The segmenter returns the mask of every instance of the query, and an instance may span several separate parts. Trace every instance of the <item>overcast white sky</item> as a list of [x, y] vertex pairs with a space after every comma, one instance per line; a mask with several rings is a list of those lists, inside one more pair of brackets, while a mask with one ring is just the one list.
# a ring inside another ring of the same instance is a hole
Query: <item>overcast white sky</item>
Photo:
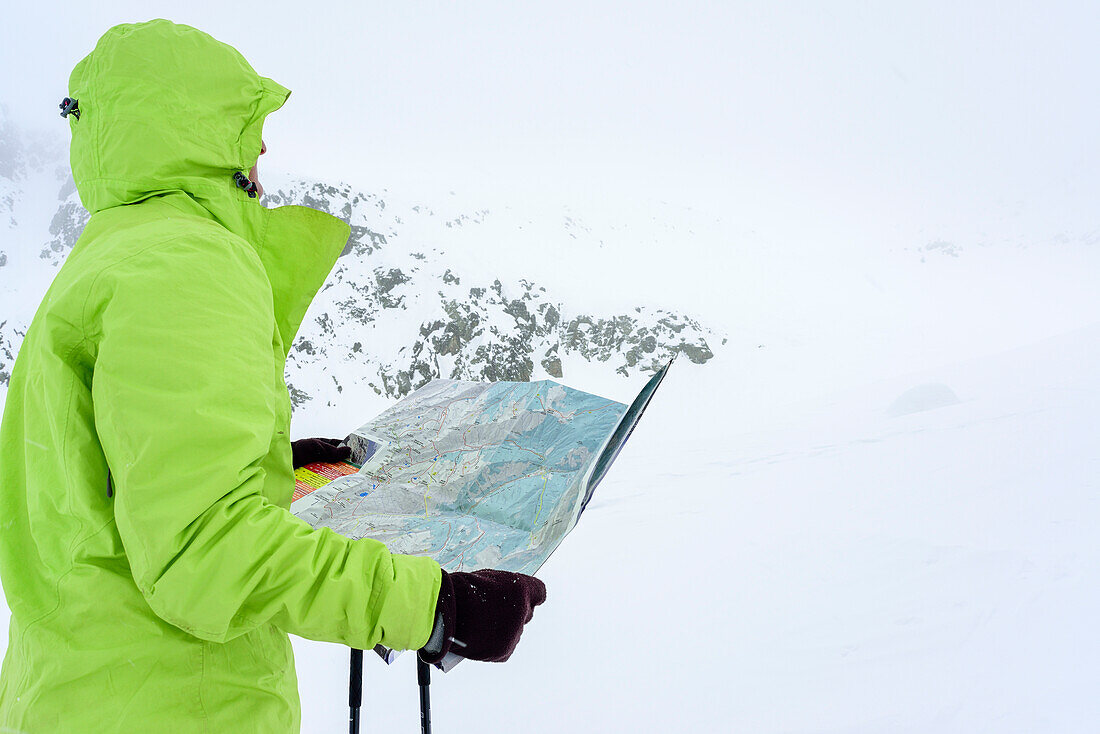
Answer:
[[1098, 99], [1100, 4], [1035, 2], [585, 3], [450, 2], [240, 3], [189, 2], [13, 3], [0, 28], [0, 93], [11, 114], [26, 125], [62, 126], [57, 110], [71, 68], [112, 24], [164, 17], [199, 27], [240, 50], [257, 70], [293, 90], [287, 105], [268, 119], [266, 164], [309, 175], [412, 189], [456, 189], [512, 196], [550, 195], [578, 203], [650, 197], [708, 207], [731, 219], [781, 235], [816, 238], [823, 244], [842, 239], [1034, 235], [1096, 230]]

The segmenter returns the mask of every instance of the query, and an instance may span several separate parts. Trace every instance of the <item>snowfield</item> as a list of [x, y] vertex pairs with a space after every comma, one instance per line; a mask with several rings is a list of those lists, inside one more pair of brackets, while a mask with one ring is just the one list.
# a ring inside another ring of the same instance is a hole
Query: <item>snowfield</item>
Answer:
[[[571, 308], [628, 314], [636, 306], [684, 313], [705, 327], [714, 356], [703, 365], [679, 358], [574, 531], [540, 571], [549, 593], [508, 664], [465, 664], [433, 678], [433, 720], [438, 732], [859, 732], [1092, 732], [1100, 729], [1100, 541], [1100, 236], [1057, 230], [1021, 243], [1010, 217], [990, 213], [991, 231], [946, 231], [933, 223], [884, 243], [832, 232], [803, 241], [740, 228], [712, 212], [652, 201], [563, 208], [547, 202], [486, 201], [448, 192], [428, 201], [453, 227], [418, 230], [424, 219], [387, 244], [387, 258], [426, 253], [425, 272], [463, 266], [474, 283], [537, 281]], [[8, 359], [66, 250], [60, 243], [75, 217], [54, 215], [70, 194], [52, 167], [41, 190], [23, 191], [21, 180], [1, 181], [12, 194], [0, 266], [0, 360]], [[325, 398], [305, 401], [294, 413], [293, 437], [343, 436], [393, 402], [352, 379], [357, 360], [323, 355], [295, 366], [295, 387]], [[340, 646], [294, 638], [306, 734], [346, 731], [348, 650]], [[416, 731], [419, 714], [413, 656], [405, 655], [392, 666], [366, 655], [363, 732]], [[562, 355], [563, 383], [608, 397], [628, 401], [646, 379], [570, 352]], [[425, 316], [412, 308], [385, 312], [387, 329], [363, 340], [364, 360], [383, 365]], [[299, 336], [311, 338], [326, 315], [316, 301]], [[6, 643], [7, 607], [0, 607], [0, 650]]]
[[[1099, 323], [1009, 351], [881, 381], [825, 398], [777, 407], [770, 415], [742, 421], [733, 398], [715, 405], [709, 391], [721, 391], [721, 376], [706, 380], [706, 368], [672, 371], [574, 532], [542, 569], [549, 593], [508, 665], [466, 665], [433, 680], [433, 720], [438, 731], [1088, 732], [1100, 722], [1100, 634], [1100, 548], [1095, 537], [1100, 504], [1100, 327]], [[341, 647], [295, 639], [306, 732], [339, 732], [344, 717], [347, 653]], [[415, 673], [410, 655], [388, 668], [366, 656], [366, 731], [413, 731], [417, 720]], [[960, 402], [891, 416], [890, 407], [911, 388], [932, 383], [950, 386]]]

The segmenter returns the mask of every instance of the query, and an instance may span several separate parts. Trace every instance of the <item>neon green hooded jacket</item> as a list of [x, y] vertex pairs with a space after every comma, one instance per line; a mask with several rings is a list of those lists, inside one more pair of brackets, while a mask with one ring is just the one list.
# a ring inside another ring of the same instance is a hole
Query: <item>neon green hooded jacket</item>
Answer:
[[264, 118], [284, 103], [290, 90], [256, 73], [239, 52], [196, 29], [161, 19], [112, 27], [72, 72], [68, 95], [78, 100], [80, 117], [69, 115], [72, 175], [91, 219], [45, 296], [26, 334], [12, 371], [0, 432], [0, 577], [12, 617], [0, 681], [0, 732], [299, 732], [301, 715], [289, 633], [370, 650], [378, 642], [395, 649], [419, 649], [430, 636], [440, 582], [440, 567], [430, 558], [391, 555], [378, 540], [351, 540], [326, 529], [314, 529], [288, 512], [294, 486], [289, 429], [291, 405], [283, 374], [287, 352], [308, 306], [349, 238], [349, 225], [325, 213], [298, 205], [267, 209], [234, 182], [234, 172], [247, 172], [259, 155]]

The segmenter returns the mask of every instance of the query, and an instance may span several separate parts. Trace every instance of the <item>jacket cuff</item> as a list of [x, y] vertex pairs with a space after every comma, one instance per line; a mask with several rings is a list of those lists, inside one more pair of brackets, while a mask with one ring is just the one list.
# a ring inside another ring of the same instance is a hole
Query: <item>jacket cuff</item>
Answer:
[[384, 605], [392, 613], [384, 614], [379, 619], [382, 632], [380, 643], [390, 649], [399, 650], [417, 649], [423, 646], [430, 636], [434, 625], [435, 607], [433, 600], [438, 597], [441, 570], [437, 562], [429, 557], [395, 554], [391, 555], [393, 570], [393, 581], [388, 590]]
[[[429, 664], [438, 664], [450, 651], [453, 640], [456, 614], [453, 587], [449, 574], [441, 569], [440, 588], [435, 611], [437, 628], [434, 628], [429, 638], [431, 651], [422, 646], [418, 652], [420, 659]], [[436, 645], [436, 637], [440, 638]]]

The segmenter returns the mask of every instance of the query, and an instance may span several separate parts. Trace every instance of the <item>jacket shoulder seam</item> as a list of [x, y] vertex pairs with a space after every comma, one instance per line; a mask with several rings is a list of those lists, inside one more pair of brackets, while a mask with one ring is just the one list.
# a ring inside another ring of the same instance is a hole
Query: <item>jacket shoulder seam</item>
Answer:
[[[182, 240], [191, 239], [196, 236], [192, 233], [177, 234], [150, 244], [135, 252], [102, 267], [93, 278], [80, 310], [81, 344], [85, 345], [90, 341], [87, 332], [87, 308], [92, 295], [96, 290], [99, 280], [106, 274], [112, 271], [122, 264], [156, 249], [170, 245]], [[248, 245], [247, 241], [226, 230], [226, 239], [238, 239]], [[262, 271], [262, 261], [259, 265]]]

